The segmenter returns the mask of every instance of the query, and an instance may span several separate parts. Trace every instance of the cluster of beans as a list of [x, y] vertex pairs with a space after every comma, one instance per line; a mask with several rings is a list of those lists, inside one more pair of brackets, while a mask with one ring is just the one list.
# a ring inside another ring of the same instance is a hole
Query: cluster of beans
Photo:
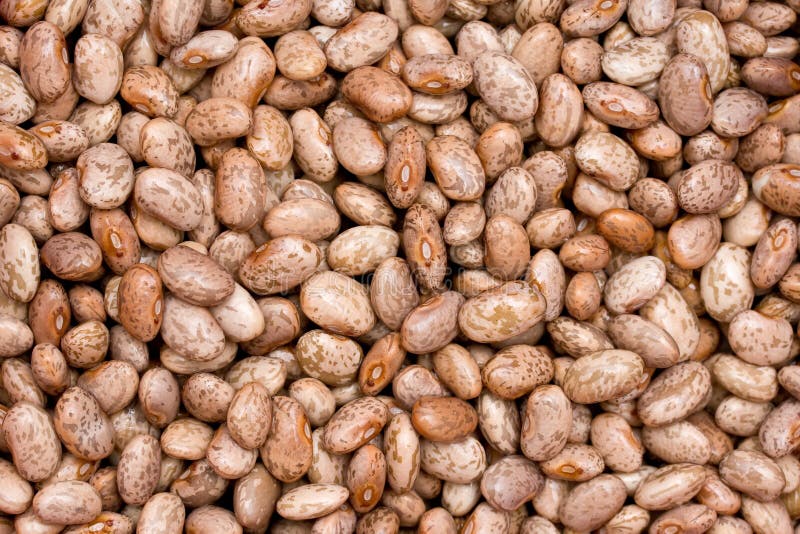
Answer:
[[795, 335], [800, 316], [800, 77], [796, 0], [0, 0], [0, 386], [0, 534], [240, 534], [558, 534], [800, 534], [800, 339]]

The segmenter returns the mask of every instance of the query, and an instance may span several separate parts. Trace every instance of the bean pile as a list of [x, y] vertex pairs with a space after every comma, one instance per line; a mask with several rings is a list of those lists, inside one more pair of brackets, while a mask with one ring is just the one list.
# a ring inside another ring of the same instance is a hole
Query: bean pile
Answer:
[[795, 333], [800, 317], [800, 84], [797, 0], [0, 0], [0, 229], [0, 534], [112, 533], [439, 534], [799, 534], [800, 528], [800, 340]]

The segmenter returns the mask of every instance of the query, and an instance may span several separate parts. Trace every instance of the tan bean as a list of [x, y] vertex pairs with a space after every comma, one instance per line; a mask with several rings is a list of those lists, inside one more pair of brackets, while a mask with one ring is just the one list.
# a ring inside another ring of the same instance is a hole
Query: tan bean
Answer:
[[[150, 168], [137, 175], [133, 193], [137, 207], [146, 213], [179, 230], [192, 230], [200, 224], [203, 213], [203, 201], [197, 188], [188, 180], [176, 172], [166, 169]], [[163, 209], [166, 204], [170, 209]]]
[[711, 376], [707, 369], [701, 364], [694, 362], [685, 362], [662, 371], [650, 384], [638, 400], [637, 404], [641, 420], [651, 426], [658, 426], [667, 424], [677, 421], [694, 412], [704, 403], [711, 387]]
[[234, 56], [215, 69], [212, 80], [211, 89], [211, 97], [229, 97], [238, 99], [251, 108], [256, 105], [273, 80], [276, 67], [275, 59], [270, 49], [261, 39], [253, 37], [247, 37], [239, 41], [239, 47]]
[[443, 136], [432, 139], [426, 147], [428, 165], [435, 178], [437, 183], [447, 197], [455, 200], [473, 200], [483, 193], [485, 182], [485, 174], [476, 153], [463, 141], [455, 137], [449, 136]]
[[[612, 475], [601, 475], [589, 481], [578, 485], [571, 491], [564, 501], [559, 512], [559, 518], [564, 525], [575, 530], [592, 530], [604, 524], [620, 510], [625, 500], [625, 490], [623, 482]], [[602, 506], [595, 505], [602, 502]]]
[[342, 82], [341, 89], [344, 96], [369, 119], [378, 122], [389, 122], [404, 116], [410, 108], [412, 103], [412, 95], [410, 89], [398, 79], [380, 69], [374, 67], [364, 66], [355, 69], [349, 72]]
[[233, 279], [220, 265], [207, 256], [184, 246], [176, 246], [165, 251], [159, 256], [158, 269], [161, 279], [168, 288], [183, 300], [193, 304], [204, 306], [214, 306], [219, 304], [226, 298], [232, 294], [234, 287]]
[[[199, 507], [212, 503], [222, 496], [227, 486], [227, 481], [215, 473], [204, 459], [191, 464], [171, 485], [171, 491], [188, 505]], [[180, 525], [180, 516], [167, 515], [166, 517], [172, 520], [171, 525]], [[185, 509], [178, 504], [176, 512], [183, 513]]]
[[481, 444], [472, 436], [459, 441], [448, 443], [423, 440], [421, 444], [421, 466], [427, 472], [445, 481], [463, 484], [477, 480], [482, 474], [486, 468], [486, 453]]
[[183, 529], [185, 517], [185, 509], [179, 496], [169, 493], [157, 493], [149, 498], [141, 509], [136, 528], [144, 532], [173, 532]]
[[370, 440], [381, 431], [388, 421], [388, 410], [382, 401], [369, 397], [363, 397], [346, 404], [335, 413], [325, 428], [323, 436], [323, 443], [326, 449], [336, 454], [345, 454], [354, 450]]
[[[550, 460], [563, 449], [567, 442], [569, 429], [572, 425], [573, 417], [571, 403], [560, 387], [552, 385], [541, 385], [532, 391], [526, 402], [526, 408], [519, 437], [519, 443], [524, 456], [536, 461], [543, 461]], [[492, 403], [482, 395], [480, 407], [490, 408]], [[483, 423], [480, 428], [485, 429]]]
[[706, 476], [705, 470], [701, 465], [685, 464], [674, 464], [662, 467], [645, 478], [636, 490], [634, 498], [637, 504], [647, 510], [665, 510], [689, 501], [701, 488]]
[[[536, 112], [538, 105], [538, 96], [535, 84], [528, 73], [520, 62], [511, 56], [495, 51], [487, 51], [476, 58], [473, 67], [475, 79], [475, 87], [483, 99], [501, 120], [512, 121], [519, 121], [532, 117]], [[506, 94], [507, 90], [515, 95], [513, 100], [503, 99], [500, 94]]]
[[110, 455], [113, 449], [113, 429], [107, 416], [93, 396], [78, 387], [73, 387], [63, 393], [56, 405], [54, 417], [54, 425], [59, 437], [70, 452], [81, 458], [91, 461], [99, 460]]
[[457, 314], [465, 299], [459, 293], [448, 291], [429, 299], [412, 310], [403, 321], [400, 331], [404, 348], [410, 352], [420, 354], [437, 350], [445, 346], [454, 339], [458, 331]]
[[262, 461], [272, 476], [284, 482], [292, 482], [303, 476], [308, 470], [312, 462], [311, 431], [306, 417], [301, 405], [296, 401], [287, 397], [277, 396], [273, 398], [272, 422], [266, 442], [259, 450]]
[[644, 368], [641, 358], [634, 353], [627, 351], [613, 350], [599, 352], [584, 357], [576, 361], [569, 369], [565, 378], [564, 389], [568, 397], [575, 402], [586, 403], [601, 402], [619, 397], [634, 388], [640, 379]]
[[63, 481], [46, 487], [37, 494], [33, 501], [33, 509], [38, 517], [47, 522], [63, 525], [80, 524], [90, 521], [102, 511], [100, 497], [95, 489], [85, 482], [77, 481]]
[[728, 454], [720, 463], [720, 478], [731, 487], [738, 490], [755, 499], [765, 502], [775, 499], [780, 493], [786, 481], [778, 465], [761, 452], [736, 450]]
[[671, 59], [664, 69], [659, 85], [659, 103], [667, 123], [678, 133], [682, 135], [694, 135], [699, 133], [711, 123], [712, 117], [712, 90], [708, 72], [705, 66], [697, 57], [690, 54], [678, 54]]
[[424, 178], [426, 161], [425, 156], [425, 146], [421, 136], [414, 127], [404, 127], [394, 135], [388, 147], [386, 164], [384, 171], [386, 192], [391, 203], [396, 207], [403, 208], [409, 207], [419, 194]]

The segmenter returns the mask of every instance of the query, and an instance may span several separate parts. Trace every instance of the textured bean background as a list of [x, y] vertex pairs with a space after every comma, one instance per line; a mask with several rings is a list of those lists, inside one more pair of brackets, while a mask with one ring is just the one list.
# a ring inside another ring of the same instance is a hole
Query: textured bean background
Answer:
[[412, 534], [800, 534], [800, 0], [0, 0], [0, 534]]

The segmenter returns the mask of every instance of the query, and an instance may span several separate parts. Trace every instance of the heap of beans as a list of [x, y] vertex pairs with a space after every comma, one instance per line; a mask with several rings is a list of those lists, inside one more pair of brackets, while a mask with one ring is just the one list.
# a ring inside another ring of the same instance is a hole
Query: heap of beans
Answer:
[[554, 534], [800, 534], [800, 340], [795, 334], [800, 315], [800, 131], [799, 0], [132, 0], [0, 0], [0, 398], [0, 533], [287, 534]]

